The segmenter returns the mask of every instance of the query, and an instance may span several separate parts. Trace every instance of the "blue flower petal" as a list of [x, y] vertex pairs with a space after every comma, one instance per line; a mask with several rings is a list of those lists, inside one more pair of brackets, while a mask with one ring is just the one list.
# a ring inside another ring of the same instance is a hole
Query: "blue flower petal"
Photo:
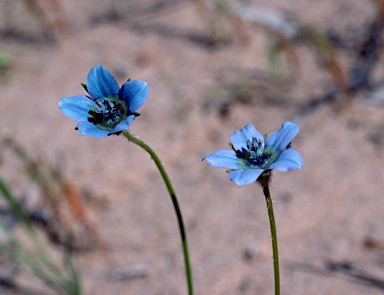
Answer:
[[287, 172], [293, 169], [301, 169], [303, 164], [303, 161], [301, 156], [299, 152], [293, 149], [287, 149], [287, 150], [281, 153], [275, 161], [275, 162], [268, 167], [268, 169], [275, 169], [279, 170], [283, 172]]
[[266, 148], [273, 148], [279, 153], [284, 150], [287, 146], [299, 132], [299, 127], [295, 124], [291, 122], [287, 121], [282, 126], [280, 130], [274, 132], [269, 135], [266, 141]]
[[139, 109], [145, 102], [146, 101], [148, 96], [148, 91], [149, 93], [147, 82], [139, 80], [132, 80], [134, 81], [130, 81], [123, 84], [119, 92], [119, 98], [122, 100], [126, 101], [128, 107], [129, 113], [133, 113]]
[[128, 129], [130, 125], [135, 118], [135, 116], [133, 115], [129, 116], [125, 119], [125, 120], [121, 122], [113, 128], [110, 132], [111, 133], [115, 133], [124, 130]]
[[243, 128], [237, 131], [230, 137], [232, 143], [235, 150], [240, 150], [244, 147], [245, 149], [247, 146], [246, 142], [248, 140], [252, 141], [252, 137], [253, 139], [254, 137], [259, 140], [263, 140], [264, 138], [262, 134], [258, 131], [255, 128], [252, 124], [248, 124]]
[[229, 172], [228, 176], [230, 177], [228, 178], [239, 186], [241, 186], [249, 184], [256, 181], [259, 176], [263, 173], [264, 169], [249, 169], [245, 170], [236, 170]]
[[243, 167], [239, 158], [237, 158], [234, 152], [229, 150], [220, 150], [218, 151], [213, 153], [203, 158], [203, 160], [205, 159], [214, 167], [219, 168], [238, 169], [242, 169]]
[[99, 128], [95, 125], [87, 121], [83, 121], [83, 122], [78, 123], [77, 127], [81, 133], [83, 135], [94, 136], [92, 137], [101, 138], [106, 137], [111, 133], [107, 130], [104, 130]]
[[92, 98], [97, 99], [108, 97], [112, 97], [117, 98], [119, 90], [119, 85], [109, 71], [100, 64], [92, 68], [87, 77], [87, 87], [88, 91]]
[[58, 105], [60, 109], [65, 115], [74, 120], [79, 121], [87, 121], [87, 120], [89, 116], [88, 111], [93, 107], [94, 103], [95, 102], [88, 97], [84, 95], [75, 95], [77, 96], [66, 97], [62, 98], [58, 103]]

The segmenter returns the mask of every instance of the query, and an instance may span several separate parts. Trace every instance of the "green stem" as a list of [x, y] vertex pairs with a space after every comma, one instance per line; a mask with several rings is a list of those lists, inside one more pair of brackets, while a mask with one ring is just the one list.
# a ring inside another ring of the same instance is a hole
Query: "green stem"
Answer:
[[189, 295], [193, 295], [193, 285], [192, 274], [189, 256], [188, 246], [186, 233], [181, 212], [176, 196], [176, 195], [170, 180], [160, 160], [156, 154], [151, 147], [144, 142], [135, 137], [130, 133], [128, 131], [124, 131], [123, 134], [127, 139], [129, 141], [139, 146], [149, 153], [156, 165], [162, 177], [169, 192], [177, 217], [179, 229], [181, 237], [182, 246], [184, 255], [185, 267], [186, 276], [187, 280], [188, 292]]
[[279, 267], [278, 250], [278, 246], [276, 230], [276, 225], [274, 215], [273, 207], [273, 203], [272, 199], [270, 195], [269, 189], [270, 171], [265, 172], [260, 176], [259, 181], [263, 189], [263, 192], [266, 199], [268, 213], [270, 225], [271, 237], [272, 241], [273, 261], [274, 269], [275, 291], [275, 295], [280, 295], [280, 282]]

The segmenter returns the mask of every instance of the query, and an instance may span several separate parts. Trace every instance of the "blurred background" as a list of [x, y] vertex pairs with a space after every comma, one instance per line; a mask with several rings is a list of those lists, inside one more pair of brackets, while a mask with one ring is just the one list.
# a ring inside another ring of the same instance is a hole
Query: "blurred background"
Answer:
[[129, 130], [151, 146], [161, 159], [174, 185], [186, 225], [196, 294], [273, 294], [273, 267], [268, 217], [262, 190], [255, 184], [239, 188], [229, 180], [224, 169], [213, 169], [201, 158], [219, 149], [227, 149], [231, 134], [251, 122], [261, 133], [271, 133], [289, 119], [302, 128], [291, 145], [303, 155], [304, 168], [287, 173], [274, 172], [271, 188], [279, 241], [282, 294], [384, 294], [384, 153], [384, 75], [382, 47], [384, 18], [384, 1], [332, 0], [315, 1], [215, 0], [0, 0], [0, 173], [1, 179], [0, 294], [81, 294], [125, 294], [186, 294], [183, 258], [176, 219], [168, 193], [154, 163], [145, 152], [119, 135], [101, 139], [83, 136], [75, 130], [76, 122], [64, 116], [56, 104], [62, 97], [85, 93], [81, 85], [91, 68], [100, 63], [110, 71], [121, 85], [129, 78], [148, 81], [150, 95]]

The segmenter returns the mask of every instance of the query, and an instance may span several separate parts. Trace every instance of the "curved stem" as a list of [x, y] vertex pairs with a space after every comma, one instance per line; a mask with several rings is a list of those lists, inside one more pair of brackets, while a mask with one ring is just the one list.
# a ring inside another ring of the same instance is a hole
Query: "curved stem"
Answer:
[[259, 181], [263, 189], [263, 192], [266, 199], [268, 213], [270, 226], [271, 236], [272, 241], [273, 261], [274, 268], [275, 290], [275, 295], [280, 295], [280, 283], [279, 266], [278, 251], [278, 247], [276, 229], [276, 225], [274, 215], [272, 198], [271, 198], [269, 190], [269, 185], [268, 185], [270, 178], [270, 174], [265, 174], [260, 176]]
[[135, 137], [130, 133], [128, 131], [124, 131], [123, 133], [127, 140], [139, 146], [149, 153], [156, 165], [164, 181], [167, 188], [173, 204], [177, 217], [178, 224], [181, 237], [182, 247], [184, 255], [185, 267], [186, 276], [187, 280], [188, 294], [193, 295], [193, 285], [192, 274], [189, 256], [188, 246], [186, 233], [181, 212], [176, 196], [175, 192], [168, 176], [160, 160], [156, 154], [151, 147], [144, 142]]

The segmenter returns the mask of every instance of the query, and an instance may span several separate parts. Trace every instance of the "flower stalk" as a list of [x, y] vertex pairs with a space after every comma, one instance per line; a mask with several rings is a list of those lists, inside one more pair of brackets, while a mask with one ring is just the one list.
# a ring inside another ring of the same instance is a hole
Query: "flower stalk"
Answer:
[[194, 294], [193, 287], [193, 283], [191, 266], [190, 262], [188, 246], [186, 233], [185, 229], [182, 215], [175, 192], [172, 185], [170, 180], [160, 160], [157, 155], [152, 149], [152, 148], [145, 143], [134, 136], [127, 130], [123, 132], [124, 137], [129, 141], [139, 146], [149, 153], [151, 157], [154, 161], [164, 181], [172, 201], [175, 211], [177, 218], [180, 233], [183, 252], [184, 256], [185, 266], [185, 270], [187, 282], [188, 294], [192, 295]]
[[266, 200], [269, 219], [271, 235], [272, 243], [274, 273], [275, 295], [280, 295], [280, 284], [279, 265], [278, 250], [278, 246], [276, 230], [276, 225], [274, 215], [273, 206], [273, 202], [270, 194], [269, 187], [269, 183], [271, 175], [271, 169], [262, 174], [258, 179], [259, 184], [262, 186], [263, 192]]

